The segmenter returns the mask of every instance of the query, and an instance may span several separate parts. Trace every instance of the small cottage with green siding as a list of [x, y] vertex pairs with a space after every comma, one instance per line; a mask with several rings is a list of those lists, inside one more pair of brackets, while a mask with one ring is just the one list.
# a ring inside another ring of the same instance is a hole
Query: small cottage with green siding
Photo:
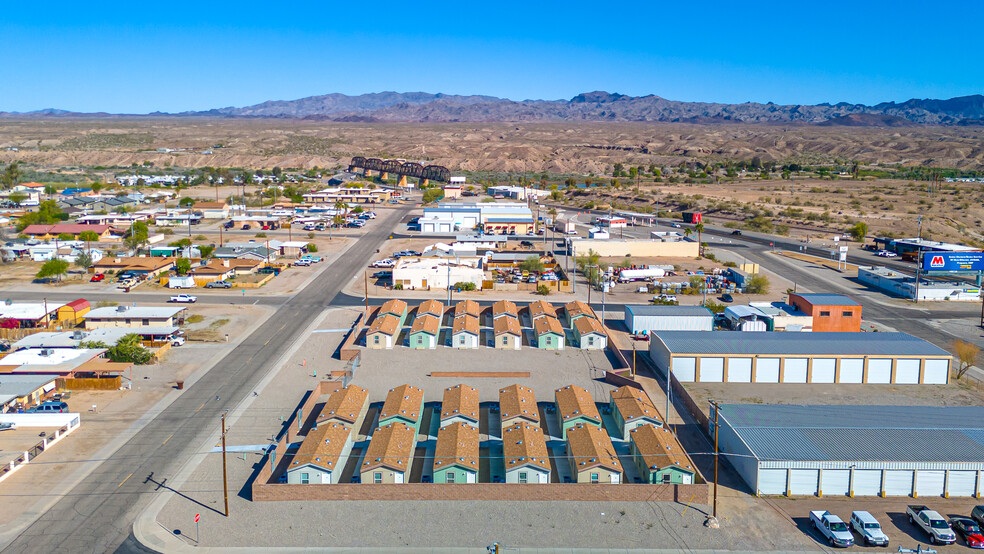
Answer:
[[652, 484], [694, 484], [696, 472], [692, 461], [667, 428], [658, 428], [649, 424], [644, 424], [632, 429], [629, 434], [633, 459], [644, 482]]
[[480, 435], [477, 427], [463, 423], [454, 423], [440, 428], [437, 439], [433, 467], [433, 483], [476, 483], [479, 469], [479, 453]]
[[580, 386], [568, 385], [555, 391], [555, 401], [557, 412], [562, 423], [562, 438], [566, 440], [568, 430], [578, 424], [591, 425], [601, 429], [602, 423], [600, 415], [589, 392]]
[[391, 423], [401, 422], [419, 432], [423, 409], [424, 393], [420, 388], [406, 384], [390, 389], [379, 415], [378, 427], [383, 427]]
[[565, 333], [560, 323], [556, 318], [548, 317], [541, 317], [534, 322], [534, 329], [537, 339], [537, 347], [542, 349], [553, 350], [563, 350], [565, 343]]

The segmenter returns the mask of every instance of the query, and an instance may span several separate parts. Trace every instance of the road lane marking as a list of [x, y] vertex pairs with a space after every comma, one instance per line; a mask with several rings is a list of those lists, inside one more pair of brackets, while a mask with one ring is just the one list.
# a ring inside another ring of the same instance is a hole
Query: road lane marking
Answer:
[[173, 438], [174, 433], [172, 433], [162, 442], [162, 446], [166, 445], [166, 443], [172, 436]]
[[196, 408], [196, 412], [200, 411], [203, 408], [207, 401], [205, 402], [203, 402], [201, 406], [197, 409]]
[[133, 474], [132, 471], [118, 486], [118, 488], [122, 486]]

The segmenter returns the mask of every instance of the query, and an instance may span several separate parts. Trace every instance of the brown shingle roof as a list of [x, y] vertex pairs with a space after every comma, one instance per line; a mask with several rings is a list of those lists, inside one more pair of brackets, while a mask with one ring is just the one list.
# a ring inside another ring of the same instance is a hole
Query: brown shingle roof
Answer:
[[416, 440], [416, 430], [400, 422], [396, 422], [378, 428], [373, 435], [364, 457], [364, 462], [360, 469], [361, 472], [383, 467], [402, 472], [409, 471], [410, 461], [413, 454]]
[[479, 431], [477, 427], [463, 423], [456, 423], [440, 428], [437, 438], [433, 466], [434, 470], [456, 465], [471, 471], [477, 472], [479, 465]]
[[573, 459], [578, 472], [595, 467], [601, 467], [617, 472], [623, 471], [616, 452], [607, 433], [594, 425], [579, 424], [567, 430], [567, 438], [569, 454]]
[[201, 201], [193, 203], [193, 209], [221, 209], [227, 206], [225, 202], [216, 202]]
[[477, 423], [479, 420], [479, 390], [473, 387], [459, 384], [445, 389], [442, 402], [442, 419], [457, 416], [461, 416], [472, 420]]
[[398, 318], [393, 315], [387, 314], [382, 316], [377, 316], [373, 321], [367, 331], [367, 335], [378, 333], [382, 333], [388, 335], [394, 335], [400, 330], [400, 323]]
[[688, 472], [695, 473], [695, 466], [678, 441], [668, 429], [656, 427], [650, 424], [645, 424], [637, 427], [630, 432], [630, 436], [647, 467], [651, 469], [658, 469], [669, 466], [674, 465]]
[[456, 317], [453, 322], [452, 334], [457, 334], [461, 332], [467, 332], [476, 335], [478, 335], [480, 331], [480, 327], [478, 319], [469, 315], [465, 315], [460, 317]]
[[559, 414], [564, 422], [579, 417], [591, 418], [601, 424], [601, 418], [599, 413], [589, 392], [583, 388], [574, 385], [570, 385], [555, 390], [555, 401]]
[[458, 302], [455, 306], [454, 314], [456, 318], [465, 315], [470, 315], [475, 317], [479, 317], [481, 313], [481, 306], [475, 300], [466, 300]]
[[543, 300], [537, 300], [537, 301], [530, 303], [528, 307], [531, 319], [535, 319], [544, 316], [557, 317], [556, 308], [551, 304]]
[[494, 303], [492, 309], [493, 317], [496, 318], [501, 315], [505, 315], [514, 317], [518, 317], [518, 309], [515, 303], [507, 300], [501, 300]]
[[574, 325], [581, 336], [588, 334], [595, 333], [601, 335], [605, 335], [604, 330], [599, 322], [595, 319], [591, 317], [583, 317], [575, 320]]
[[389, 313], [394, 315], [401, 316], [405, 314], [407, 309], [407, 303], [398, 299], [391, 299], [384, 303], [377, 314], [385, 314]]
[[424, 332], [428, 334], [436, 336], [439, 332], [440, 328], [440, 319], [432, 315], [427, 314], [415, 316], [410, 332], [413, 333]]
[[389, 417], [401, 417], [414, 422], [418, 421], [421, 415], [420, 412], [424, 394], [422, 389], [405, 384], [392, 389], [389, 392], [379, 415], [379, 419], [385, 419]]
[[626, 385], [615, 390], [611, 391], [611, 397], [619, 412], [625, 421], [630, 421], [642, 417], [646, 417], [662, 421], [662, 417], [646, 393], [641, 390]]
[[521, 417], [537, 424], [539, 423], [539, 412], [537, 407], [535, 395], [532, 389], [519, 385], [512, 385], [499, 390], [500, 417], [503, 422], [515, 417]]
[[289, 468], [298, 467], [309, 464], [331, 471], [335, 470], [338, 460], [342, 453], [351, 434], [351, 429], [340, 423], [335, 422], [327, 424], [320, 425], [315, 429], [310, 430], [295, 454]]
[[513, 317], [500, 317], [494, 321], [494, 333], [496, 337], [505, 334], [510, 334], [518, 336], [521, 336], [521, 328], [517, 319]]
[[442, 303], [435, 300], [429, 299], [421, 303], [418, 308], [417, 313], [418, 317], [423, 314], [431, 314], [439, 318], [443, 317], [444, 307]]
[[590, 306], [584, 302], [580, 301], [573, 301], [565, 305], [565, 310], [568, 314], [568, 318], [572, 318], [578, 315], [587, 315], [591, 317], [596, 317]]
[[551, 317], [541, 317], [534, 322], [534, 329], [537, 335], [540, 336], [544, 334], [551, 333], [563, 336], [565, 335], [563, 328], [557, 318]]
[[354, 385], [350, 385], [332, 392], [322, 410], [317, 420], [318, 423], [331, 420], [338, 420], [351, 425], [355, 424], [367, 401], [369, 393], [368, 389], [362, 388]]
[[549, 471], [551, 467], [546, 441], [542, 430], [538, 427], [524, 423], [520, 423], [506, 428], [502, 431], [503, 451], [506, 471], [512, 469], [526, 465], [533, 465]]

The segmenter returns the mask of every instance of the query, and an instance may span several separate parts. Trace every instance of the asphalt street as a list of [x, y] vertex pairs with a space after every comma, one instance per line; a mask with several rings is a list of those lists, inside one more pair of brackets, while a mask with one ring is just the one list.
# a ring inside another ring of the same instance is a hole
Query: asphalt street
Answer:
[[[133, 521], [158, 490], [158, 485], [176, 472], [220, 423], [220, 415], [251, 393], [264, 374], [305, 328], [329, 306], [346, 283], [364, 270], [372, 254], [386, 239], [401, 214], [393, 214], [392, 225], [373, 225], [341, 258], [325, 269], [302, 291], [291, 297], [269, 299], [282, 302], [273, 316], [181, 395], [78, 485], [18, 536], [3, 552], [104, 552], [117, 550], [130, 535]], [[120, 551], [130, 551], [132, 544], [128, 542]], [[127, 299], [141, 300], [140, 296], [131, 293]]]

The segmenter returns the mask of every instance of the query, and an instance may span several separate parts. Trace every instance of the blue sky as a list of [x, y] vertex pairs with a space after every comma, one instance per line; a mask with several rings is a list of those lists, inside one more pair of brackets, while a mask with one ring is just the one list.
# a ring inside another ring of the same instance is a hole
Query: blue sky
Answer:
[[975, 26], [984, 17], [984, 1], [830, 1], [802, 7], [803, 2], [570, 2], [551, 4], [532, 1], [468, 2], [219, 2], [172, 0], [164, 2], [6, 2], [0, 15], [0, 51], [4, 52], [0, 85], [0, 111], [26, 111], [46, 108], [123, 113], [199, 110], [338, 92], [353, 94], [391, 90], [495, 95], [514, 99], [567, 99], [581, 92], [603, 90], [633, 95], [655, 94], [673, 100], [805, 104], [842, 101], [866, 103], [914, 98], [946, 98], [984, 92], [984, 45]]

